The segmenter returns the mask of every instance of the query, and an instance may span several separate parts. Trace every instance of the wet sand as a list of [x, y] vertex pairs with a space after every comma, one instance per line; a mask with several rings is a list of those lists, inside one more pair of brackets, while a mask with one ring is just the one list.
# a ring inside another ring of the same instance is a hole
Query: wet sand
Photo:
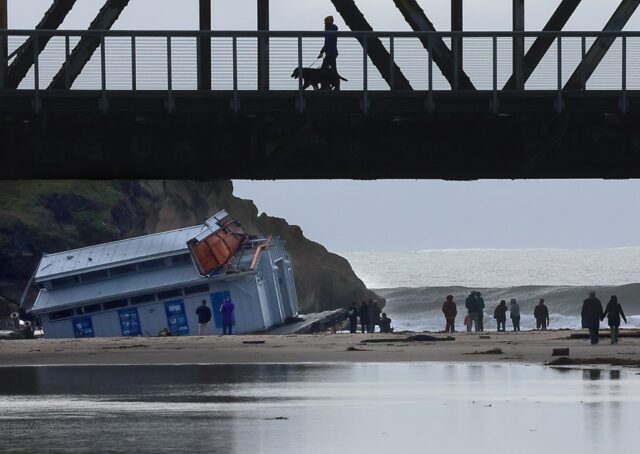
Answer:
[[[364, 344], [361, 340], [403, 338], [408, 334], [364, 334], [272, 335], [147, 338], [43, 339], [16, 341], [0, 340], [0, 366], [20, 365], [145, 364], [209, 364], [232, 363], [241, 364], [264, 363], [343, 362], [493, 362], [543, 364], [554, 359], [551, 352], [555, 348], [569, 348], [571, 358], [607, 358], [640, 360], [640, 339], [622, 339], [618, 345], [611, 345], [606, 338], [594, 347], [586, 340], [567, 339], [573, 331], [560, 331], [505, 333], [455, 333], [455, 342], [399, 342]], [[484, 353], [499, 348], [503, 354], [490, 354]]]

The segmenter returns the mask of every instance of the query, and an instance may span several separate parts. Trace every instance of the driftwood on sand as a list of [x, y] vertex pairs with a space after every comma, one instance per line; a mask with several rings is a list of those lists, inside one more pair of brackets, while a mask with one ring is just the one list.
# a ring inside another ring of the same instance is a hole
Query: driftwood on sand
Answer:
[[382, 338], [366, 339], [361, 341], [361, 343], [395, 343], [418, 342], [428, 342], [451, 341], [455, 341], [455, 337], [450, 336], [444, 337], [439, 337], [428, 335], [422, 335], [416, 335], [404, 337], [386, 338]]
[[[640, 338], [640, 330], [620, 330], [618, 337], [623, 338]], [[588, 332], [582, 332], [570, 334], [569, 339], [589, 339], [590, 337]], [[610, 331], [599, 331], [599, 338], [610, 338]]]

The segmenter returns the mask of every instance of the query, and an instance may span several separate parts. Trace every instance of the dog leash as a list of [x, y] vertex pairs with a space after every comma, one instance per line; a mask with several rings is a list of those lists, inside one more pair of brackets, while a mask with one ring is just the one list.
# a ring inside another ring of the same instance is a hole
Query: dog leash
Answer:
[[305, 69], [309, 69], [313, 66], [319, 61], [321, 57], [318, 57], [312, 64], [305, 68]]

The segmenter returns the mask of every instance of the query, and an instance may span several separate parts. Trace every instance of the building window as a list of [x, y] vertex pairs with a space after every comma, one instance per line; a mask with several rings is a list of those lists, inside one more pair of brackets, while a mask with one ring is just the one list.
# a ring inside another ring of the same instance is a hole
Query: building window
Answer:
[[91, 305], [83, 306], [83, 312], [84, 314], [88, 314], [98, 312], [102, 310], [102, 308], [101, 304], [95, 304]]
[[128, 306], [128, 300], [126, 299], [122, 299], [120, 300], [116, 300], [107, 302], [103, 304], [104, 311], [105, 310], [109, 310]]
[[143, 294], [145, 295], [141, 295], [130, 298], [130, 301], [131, 305], [143, 304], [146, 303], [153, 302], [157, 299], [156, 298], [155, 294]]
[[80, 281], [77, 275], [73, 275], [75, 276], [72, 276], [61, 278], [51, 280], [51, 284], [52, 288], [59, 288], [68, 286], [76, 284]]
[[95, 271], [86, 273], [80, 275], [82, 282], [91, 282], [99, 280], [108, 278], [109, 276], [107, 270], [97, 270], [99, 271]]
[[161, 259], [157, 259], [138, 263], [138, 267], [139, 271], [144, 271], [153, 270], [165, 267], [166, 265], [165, 259]]
[[49, 318], [52, 322], [53, 321], [65, 318], [71, 317], [75, 314], [74, 313], [73, 309], [68, 309], [64, 310], [53, 312], [49, 314]]
[[190, 254], [183, 254], [171, 257], [171, 261], [172, 265], [182, 265], [187, 264], [192, 262]]
[[184, 288], [184, 293], [185, 295], [189, 295], [203, 293], [208, 293], [209, 291], [209, 285], [207, 284], [201, 284], [203, 285], [198, 285]]
[[176, 289], [167, 291], [161, 292], [160, 291], [157, 295], [159, 300], [169, 299], [178, 297], [182, 296], [182, 289]]
[[124, 265], [116, 267], [110, 269], [110, 275], [113, 276], [132, 273], [136, 272], [136, 265], [134, 264], [130, 264], [128, 265]]

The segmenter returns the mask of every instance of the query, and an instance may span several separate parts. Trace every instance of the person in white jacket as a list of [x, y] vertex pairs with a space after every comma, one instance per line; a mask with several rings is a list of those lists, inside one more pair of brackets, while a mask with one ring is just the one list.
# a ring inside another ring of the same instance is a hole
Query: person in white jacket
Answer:
[[512, 321], [514, 333], [516, 331], [520, 331], [520, 309], [518, 304], [515, 298], [510, 299], [510, 317]]

